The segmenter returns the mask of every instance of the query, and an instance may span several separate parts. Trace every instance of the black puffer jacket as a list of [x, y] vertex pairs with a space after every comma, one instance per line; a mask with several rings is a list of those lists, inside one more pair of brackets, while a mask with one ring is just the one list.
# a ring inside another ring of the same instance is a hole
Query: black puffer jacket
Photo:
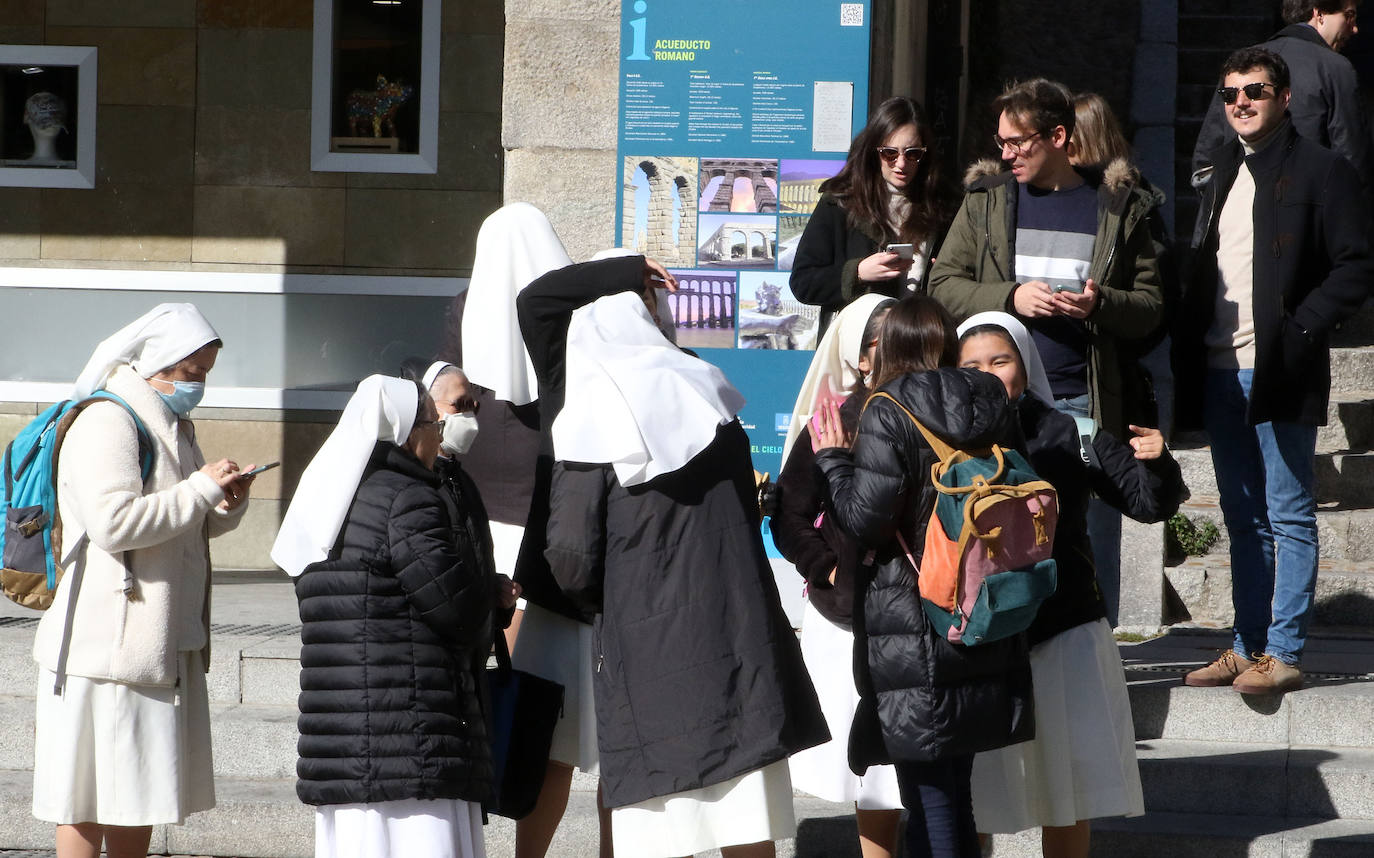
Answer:
[[1097, 432], [1092, 443], [1093, 466], [1085, 460], [1075, 419], [1056, 410], [1034, 396], [1025, 395], [1015, 407], [1023, 441], [1014, 445], [1024, 451], [1035, 473], [1052, 484], [1057, 491], [1059, 511], [1053, 550], [1057, 577], [1056, 591], [1042, 604], [1026, 636], [1033, 647], [1073, 627], [1107, 616], [1096, 576], [1087, 523], [1088, 502], [1094, 492], [1107, 504], [1136, 520], [1148, 523], [1161, 521], [1175, 512], [1185, 493], [1179, 465], [1167, 451], [1158, 459], [1144, 461], [1134, 458], [1134, 449], [1105, 431]]
[[[850, 735], [850, 763], [856, 772], [890, 761], [927, 761], [989, 750], [1030, 739], [1035, 735], [1028, 650], [1023, 635], [973, 647], [951, 644], [934, 632], [920, 605], [912, 569], [895, 535], [900, 529], [918, 564], [936, 495], [929, 478], [935, 455], [910, 419], [891, 401], [873, 398], [862, 417], [853, 451], [829, 447], [818, 454], [817, 463], [829, 482], [831, 511], [844, 528], [875, 551], [874, 564], [862, 567], [857, 584], [861, 609], [854, 612], [855, 678], [861, 699]], [[881, 388], [921, 419], [932, 432], [957, 447], [984, 447], [1008, 435], [1012, 417], [1001, 382], [992, 375], [968, 369], [942, 369], [901, 376]]]
[[555, 579], [595, 622], [597, 665], [594, 681], [602, 785], [607, 805], [615, 807], [726, 781], [828, 740], [829, 733], [763, 550], [747, 435], [736, 420], [719, 428], [714, 441], [682, 468], [631, 488], [621, 486], [610, 466], [559, 462], [555, 468], [547, 554]]
[[295, 582], [302, 622], [301, 679], [297, 794], [305, 804], [319, 805], [444, 798], [483, 802], [491, 792], [492, 768], [479, 688], [484, 677], [475, 671], [490, 644], [492, 587], [470, 547], [456, 545], [439, 493], [439, 478], [406, 451], [391, 444], [378, 443], [328, 560], [309, 566]]
[[[833, 515], [823, 514], [828, 493], [824, 478], [816, 468], [809, 425], [804, 427], [793, 445], [777, 481], [778, 509], [772, 518], [771, 530], [775, 545], [785, 558], [794, 564], [807, 582], [807, 598], [811, 605], [830, 622], [848, 628], [852, 622], [856, 573], [866, 552], [857, 542], [840, 528]], [[851, 434], [856, 431], [866, 391], [852, 393], [841, 405], [840, 413], [844, 429]], [[836, 573], [834, 582], [829, 581], [832, 570]]]

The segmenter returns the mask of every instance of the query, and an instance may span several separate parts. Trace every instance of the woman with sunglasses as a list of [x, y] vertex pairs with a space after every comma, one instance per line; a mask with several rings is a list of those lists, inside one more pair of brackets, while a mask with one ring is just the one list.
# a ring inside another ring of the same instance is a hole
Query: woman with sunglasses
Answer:
[[919, 102], [900, 96], [883, 101], [854, 140], [842, 170], [820, 186], [822, 194], [799, 242], [790, 280], [791, 290], [799, 300], [822, 307], [822, 328], [827, 327], [831, 316], [863, 293], [877, 293], [895, 297], [923, 290], [930, 259], [957, 207], [958, 198], [942, 175], [931, 127]]

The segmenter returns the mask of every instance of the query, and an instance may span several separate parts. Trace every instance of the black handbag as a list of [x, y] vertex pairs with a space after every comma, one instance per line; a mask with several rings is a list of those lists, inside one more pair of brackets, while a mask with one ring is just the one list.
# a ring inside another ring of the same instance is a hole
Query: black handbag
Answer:
[[487, 670], [491, 709], [491, 739], [494, 779], [492, 800], [486, 806], [487, 812], [513, 819], [523, 818], [535, 808], [547, 769], [554, 728], [563, 714], [564, 687], [560, 684], [527, 672], [513, 669], [504, 633], [498, 629], [494, 635], [497, 666]]

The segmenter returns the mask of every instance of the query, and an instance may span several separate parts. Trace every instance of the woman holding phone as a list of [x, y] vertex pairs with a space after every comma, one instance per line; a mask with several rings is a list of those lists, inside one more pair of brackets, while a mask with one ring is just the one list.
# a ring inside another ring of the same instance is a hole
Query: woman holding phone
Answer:
[[828, 326], [830, 317], [860, 295], [871, 292], [897, 297], [923, 289], [930, 259], [957, 207], [957, 194], [941, 173], [932, 129], [919, 102], [900, 96], [884, 101], [852, 143], [845, 164], [838, 174], [821, 185], [822, 195], [804, 231], [795, 258], [789, 287], [801, 302], [822, 306], [822, 329]]

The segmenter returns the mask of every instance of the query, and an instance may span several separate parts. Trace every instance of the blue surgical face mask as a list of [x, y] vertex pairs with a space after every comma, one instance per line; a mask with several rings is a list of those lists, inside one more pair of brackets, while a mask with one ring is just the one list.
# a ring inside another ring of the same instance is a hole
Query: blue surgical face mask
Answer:
[[201, 382], [169, 381], [162, 379], [165, 383], [172, 383], [175, 391], [169, 395], [158, 391], [159, 395], [170, 410], [180, 416], [184, 416], [200, 403], [204, 394], [205, 384]]

